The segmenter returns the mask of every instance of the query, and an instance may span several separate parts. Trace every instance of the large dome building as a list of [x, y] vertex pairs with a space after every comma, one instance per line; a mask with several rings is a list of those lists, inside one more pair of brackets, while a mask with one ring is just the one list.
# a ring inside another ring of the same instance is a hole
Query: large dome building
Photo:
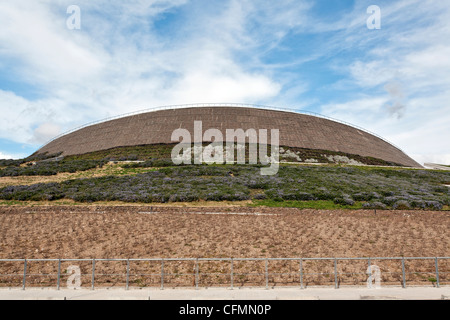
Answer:
[[257, 129], [279, 129], [280, 146], [287, 147], [317, 150], [326, 150], [365, 157], [369, 157], [408, 167], [422, 167], [401, 150], [385, 140], [360, 128], [321, 116], [252, 106], [224, 105], [207, 105], [203, 106], [190, 106], [168, 107], [157, 110], [119, 117], [89, 125], [57, 137], [37, 151], [38, 154], [46, 153], [51, 154], [61, 153], [65, 156], [83, 154], [120, 147], [178, 143], [170, 140], [175, 129], [183, 128], [193, 132], [195, 121], [202, 121], [203, 131], [212, 128], [221, 130], [225, 134], [226, 129]]

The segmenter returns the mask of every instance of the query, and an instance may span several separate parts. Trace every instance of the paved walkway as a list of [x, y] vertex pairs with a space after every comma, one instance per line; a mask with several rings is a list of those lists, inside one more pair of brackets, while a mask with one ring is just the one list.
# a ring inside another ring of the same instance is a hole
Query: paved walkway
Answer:
[[53, 289], [0, 289], [0, 300], [450, 300], [450, 287], [433, 288], [429, 287], [410, 287], [405, 289], [395, 287], [375, 289], [345, 287], [340, 289], [328, 288], [310, 288], [302, 290], [297, 288], [257, 289], [253, 288], [237, 289], [212, 288], [195, 290], [191, 289], [170, 289], [160, 290], [155, 288], [149, 289], [133, 289], [129, 290], [121, 289], [101, 289], [91, 290], [87, 289], [73, 290], [63, 289], [59, 290]]

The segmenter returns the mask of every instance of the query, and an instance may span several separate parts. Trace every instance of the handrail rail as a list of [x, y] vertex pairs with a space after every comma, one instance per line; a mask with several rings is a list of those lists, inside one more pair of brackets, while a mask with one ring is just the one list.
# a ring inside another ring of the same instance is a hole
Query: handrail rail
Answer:
[[[407, 282], [407, 275], [424, 273], [429, 274], [434, 274], [435, 278], [427, 278], [438, 288], [443, 284], [448, 282], [447, 274], [450, 274], [448, 267], [439, 269], [439, 260], [450, 259], [450, 257], [343, 257], [320, 257], [273, 258], [195, 258], [170, 258], [98, 259], [0, 259], [0, 267], [2, 262], [18, 262], [23, 263], [23, 274], [17, 273], [0, 274], [0, 276], [10, 276], [21, 277], [22, 289], [25, 290], [27, 283], [27, 277], [34, 276], [49, 276], [57, 278], [56, 283], [58, 291], [60, 288], [62, 273], [61, 263], [66, 262], [87, 262], [91, 264], [91, 273], [84, 273], [83, 276], [91, 276], [91, 289], [95, 289], [96, 276], [126, 276], [125, 288], [129, 291], [130, 279], [131, 275], [159, 276], [161, 280], [161, 289], [164, 289], [166, 282], [171, 283], [164, 278], [168, 275], [189, 276], [194, 276], [194, 285], [197, 290], [199, 287], [200, 274], [204, 275], [219, 274], [229, 277], [231, 289], [234, 287], [234, 275], [257, 275], [264, 276], [266, 289], [269, 289], [269, 276], [278, 275], [299, 275], [300, 279], [298, 285], [303, 289], [305, 288], [303, 279], [305, 275], [317, 274], [321, 275], [325, 274], [330, 275], [334, 275], [334, 280], [335, 290], [340, 287], [339, 275], [344, 275], [369, 274], [369, 278], [366, 283], [371, 286], [372, 279], [372, 266], [381, 269], [372, 263], [379, 260], [396, 260], [401, 262], [401, 271], [393, 271], [389, 269], [383, 273], [390, 274], [401, 274], [401, 283], [403, 288], [406, 288]], [[160, 272], [154, 273], [130, 273], [130, 262], [160, 262], [161, 266]], [[96, 263], [107, 262], [118, 262], [126, 262], [126, 274], [120, 273], [106, 273], [96, 270]], [[324, 272], [315, 273], [305, 272], [303, 263], [308, 261], [331, 261], [334, 266], [334, 271], [330, 271], [331, 264]], [[288, 273], [282, 271], [274, 272], [270, 271], [268, 267], [270, 261], [297, 261], [300, 268], [292, 272], [291, 268]], [[235, 261], [254, 261], [265, 262], [264, 272], [256, 270], [251, 270], [248, 272], [238, 271], [237, 273], [233, 266]], [[35, 262], [57, 262], [57, 274], [45, 272], [46, 273], [34, 273], [28, 268]], [[358, 270], [349, 272], [343, 271], [339, 271], [337, 267], [343, 261], [352, 261], [350, 260], [367, 261], [368, 269], [364, 268], [358, 272]], [[202, 262], [225, 262], [229, 263], [229, 271], [225, 270], [219, 272], [199, 271], [199, 264]], [[165, 268], [165, 263], [174, 261], [181, 262], [195, 262], [194, 272], [180, 272]], [[434, 267], [430, 266], [432, 270], [421, 271], [417, 270], [406, 270], [406, 263], [415, 260], [434, 260]], [[374, 279], [381, 284], [381, 273], [375, 274], [378, 279]], [[77, 276], [81, 277], [81, 272], [79, 271]], [[81, 281], [77, 287], [81, 288]], [[80, 271], [80, 266], [72, 266], [77, 267]]]
[[267, 260], [274, 261], [303, 260], [305, 261], [312, 260], [310, 261], [331, 260], [365, 260], [369, 259], [374, 260], [420, 260], [443, 259], [450, 259], [450, 257], [408, 257], [403, 257], [309, 257], [265, 258], [234, 258], [230, 257], [216, 258], [144, 258], [93, 258], [82, 258], [78, 259], [74, 258], [60, 258], [38, 259], [40, 258], [32, 259], [0, 259], [0, 262], [24, 262], [25, 260], [29, 262], [54, 262], [58, 261], [67, 262], [73, 262], [77, 261], [81, 262], [98, 261], [120, 261], [124, 262], [129, 261], [185, 261], [232, 261], [230, 260], [239, 261], [263, 261]]

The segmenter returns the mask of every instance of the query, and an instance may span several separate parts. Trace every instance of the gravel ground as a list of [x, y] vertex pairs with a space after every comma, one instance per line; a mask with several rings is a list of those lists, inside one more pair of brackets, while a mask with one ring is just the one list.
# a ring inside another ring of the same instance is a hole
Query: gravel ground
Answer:
[[[41, 206], [37, 207], [0, 207], [0, 259], [53, 259], [170, 258], [262, 258], [301, 257], [305, 258], [334, 257], [450, 257], [450, 212], [414, 211], [333, 210], [327, 211], [284, 208], [202, 207], [181, 208], [177, 207], [122, 206], [118, 207], [100, 206]], [[205, 285], [227, 285], [229, 278], [229, 262], [205, 262], [200, 267], [200, 273], [204, 273], [198, 280]], [[366, 278], [367, 261], [339, 262], [340, 282], [351, 284], [361, 284]], [[268, 272], [289, 274], [270, 277], [270, 285], [298, 283], [298, 262], [289, 262], [271, 262]], [[167, 262], [165, 272], [174, 274], [171, 280], [168, 275], [165, 281], [180, 285], [193, 285], [193, 262]], [[304, 263], [305, 272], [321, 272], [326, 274], [310, 276], [304, 281], [310, 285], [334, 282], [333, 263], [325, 261], [309, 261]], [[132, 267], [134, 276], [130, 280], [136, 286], [150, 286], [160, 284], [160, 278], [156, 275], [152, 281], [138, 274], [158, 274], [161, 268], [159, 262], [145, 264], [136, 262]], [[432, 284], [434, 260], [407, 263], [408, 281]], [[238, 263], [234, 266], [236, 273], [256, 272], [260, 275], [234, 277], [236, 284], [261, 285], [261, 276], [264, 272], [264, 261]], [[401, 261], [373, 261], [383, 273], [383, 281], [398, 285], [401, 281]], [[102, 263], [96, 265], [98, 275], [96, 281], [102, 282], [102, 274], [118, 273], [114, 281], [103, 279], [105, 283], [123, 285], [124, 262]], [[29, 263], [29, 273], [56, 273], [54, 263]], [[23, 273], [23, 264], [1, 263], [0, 273]], [[440, 266], [442, 282], [450, 280], [450, 261], [441, 261]], [[90, 264], [80, 262], [84, 282], [89, 281]], [[30, 283], [45, 283], [45, 279], [30, 280]], [[70, 264], [66, 263], [62, 267], [64, 272]]]

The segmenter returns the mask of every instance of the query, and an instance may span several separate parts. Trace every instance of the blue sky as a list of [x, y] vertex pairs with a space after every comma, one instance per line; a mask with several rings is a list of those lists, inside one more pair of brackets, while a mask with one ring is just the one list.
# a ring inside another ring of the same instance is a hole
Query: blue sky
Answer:
[[[166, 105], [211, 102], [231, 102], [269, 105], [288, 109], [312, 111], [357, 125], [382, 136], [400, 147], [417, 161], [450, 163], [450, 5], [445, 1], [402, 0], [398, 1], [302, 0], [261, 1], [139, 0], [130, 1], [54, 0], [0, 0], [0, 158], [14, 158], [27, 156], [52, 137], [88, 122], [139, 110]], [[370, 15], [366, 10], [372, 4], [381, 8], [381, 30], [368, 30], [366, 22]], [[69, 30], [65, 21], [71, 16], [66, 12], [69, 5], [77, 5], [81, 10], [81, 29]]]

